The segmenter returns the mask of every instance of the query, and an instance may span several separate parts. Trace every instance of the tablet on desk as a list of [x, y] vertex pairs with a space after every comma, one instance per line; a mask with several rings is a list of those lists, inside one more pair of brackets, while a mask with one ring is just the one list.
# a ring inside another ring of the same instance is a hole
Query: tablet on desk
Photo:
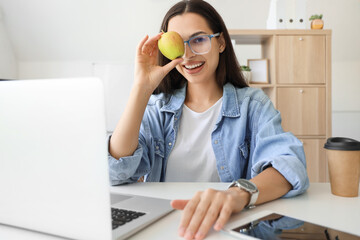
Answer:
[[304, 221], [279, 214], [273, 213], [246, 224], [243, 224], [232, 229], [226, 230], [226, 232], [238, 239], [258, 239], [275, 240], [288, 239], [303, 239], [346, 240], [360, 240], [360, 236], [353, 235], [323, 226]]

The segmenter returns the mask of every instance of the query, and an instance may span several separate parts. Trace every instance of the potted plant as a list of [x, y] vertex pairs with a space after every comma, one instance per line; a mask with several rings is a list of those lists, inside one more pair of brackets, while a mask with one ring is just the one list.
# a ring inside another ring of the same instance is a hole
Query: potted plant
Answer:
[[320, 15], [314, 14], [316, 15], [312, 15], [309, 19], [311, 22], [311, 29], [323, 29], [323, 27], [324, 23], [322, 19], [323, 15], [321, 13]]
[[246, 84], [249, 84], [251, 80], [251, 71], [250, 67], [249, 67], [245, 65], [241, 65], [241, 71], [244, 77], [246, 82], [248, 83]]

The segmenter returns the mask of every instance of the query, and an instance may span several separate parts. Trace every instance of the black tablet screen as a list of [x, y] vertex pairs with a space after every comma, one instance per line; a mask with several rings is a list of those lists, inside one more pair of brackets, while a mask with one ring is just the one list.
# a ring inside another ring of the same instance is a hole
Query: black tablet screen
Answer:
[[236, 228], [232, 229], [233, 232], [250, 236], [261, 239], [271, 240], [284, 239], [294, 239], [339, 240], [360, 240], [360, 236], [353, 235], [333, 229], [304, 221], [286, 216], [281, 215], [277, 214], [271, 214], [245, 225], [240, 226]]

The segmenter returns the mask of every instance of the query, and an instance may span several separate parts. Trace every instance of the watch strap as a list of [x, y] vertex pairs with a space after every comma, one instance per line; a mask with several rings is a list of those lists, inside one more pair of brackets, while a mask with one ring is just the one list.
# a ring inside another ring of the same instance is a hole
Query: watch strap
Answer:
[[[235, 186], [241, 189], [250, 193], [250, 199], [248, 205], [247, 204], [246, 208], [254, 208], [258, 197], [259, 192], [255, 184], [252, 182], [246, 179], [241, 179], [234, 181], [230, 184], [228, 188], [235, 187]], [[247, 185], [251, 185], [253, 189], [251, 189], [243, 184], [241, 183], [246, 182]]]

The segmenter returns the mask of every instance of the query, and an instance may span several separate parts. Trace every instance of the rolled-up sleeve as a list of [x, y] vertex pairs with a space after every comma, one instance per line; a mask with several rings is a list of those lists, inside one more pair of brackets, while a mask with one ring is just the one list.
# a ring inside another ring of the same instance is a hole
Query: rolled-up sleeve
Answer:
[[124, 157], [119, 159], [114, 158], [110, 153], [108, 154], [109, 172], [110, 181], [111, 185], [117, 185], [131, 182], [135, 182], [137, 180], [132, 178], [134, 175], [140, 163], [143, 151], [143, 150], [140, 144], [138, 146], [133, 155], [131, 156]]
[[306, 169], [306, 163], [304, 150], [301, 142], [290, 132], [284, 132], [281, 126], [281, 118], [280, 114], [273, 106], [270, 100], [268, 100], [258, 109], [257, 116], [254, 118], [259, 120], [254, 122], [254, 130], [255, 138], [251, 160], [251, 177], [254, 177], [268, 167], [271, 166], [283, 175], [292, 186], [294, 188], [282, 197], [291, 197], [305, 192], [309, 186], [309, 181]]
[[[141, 177], [145, 175], [149, 172], [149, 166], [148, 168], [145, 160], [147, 149], [143, 140], [139, 138], [139, 143], [137, 148], [131, 156], [128, 156], [117, 159], [113, 157], [110, 153], [108, 153], [109, 175], [111, 185], [118, 185], [122, 184], [135, 182]], [[110, 135], [108, 143], [110, 142]]]

